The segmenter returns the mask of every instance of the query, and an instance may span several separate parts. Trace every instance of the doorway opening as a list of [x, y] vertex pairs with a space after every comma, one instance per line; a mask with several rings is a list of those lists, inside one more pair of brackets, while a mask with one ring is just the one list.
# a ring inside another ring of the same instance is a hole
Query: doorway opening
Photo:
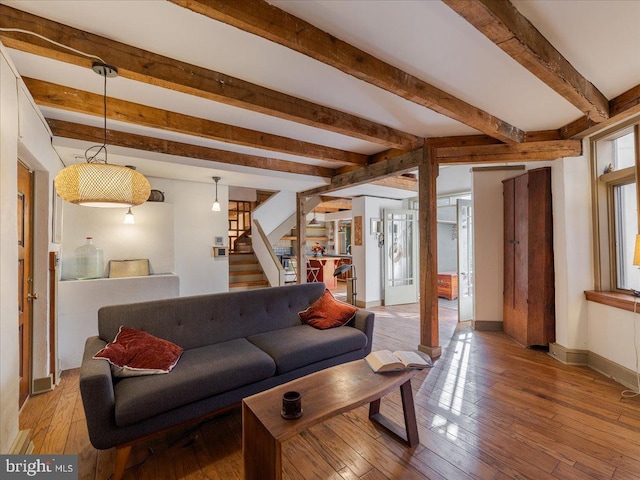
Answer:
[[472, 320], [473, 316], [474, 285], [473, 262], [473, 213], [471, 195], [470, 191], [453, 195], [438, 197], [437, 220], [438, 254], [438, 298], [439, 308], [457, 311], [458, 321]]

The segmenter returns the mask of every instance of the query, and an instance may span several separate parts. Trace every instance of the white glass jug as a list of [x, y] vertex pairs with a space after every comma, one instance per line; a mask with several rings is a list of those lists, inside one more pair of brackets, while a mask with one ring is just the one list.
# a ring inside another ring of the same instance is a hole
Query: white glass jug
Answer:
[[102, 278], [104, 269], [103, 262], [103, 254], [102, 250], [94, 245], [92, 237], [86, 237], [87, 243], [75, 250], [76, 260], [76, 278], [81, 280], [86, 279]]

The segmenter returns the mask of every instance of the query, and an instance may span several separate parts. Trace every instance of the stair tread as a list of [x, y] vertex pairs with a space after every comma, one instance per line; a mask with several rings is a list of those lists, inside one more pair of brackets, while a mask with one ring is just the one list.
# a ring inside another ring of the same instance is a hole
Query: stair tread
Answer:
[[230, 289], [236, 287], [257, 286], [268, 286], [268, 282], [265, 280], [259, 280], [259, 281], [237, 282], [231, 282], [229, 283], [229, 287]]
[[262, 270], [258, 269], [256, 270], [243, 270], [229, 271], [230, 275], [259, 275], [264, 273]]

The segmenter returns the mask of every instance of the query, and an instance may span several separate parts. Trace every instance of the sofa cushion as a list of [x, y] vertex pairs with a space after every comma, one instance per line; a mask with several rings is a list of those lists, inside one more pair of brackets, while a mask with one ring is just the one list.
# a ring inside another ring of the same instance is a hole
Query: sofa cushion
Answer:
[[106, 306], [98, 310], [98, 329], [100, 338], [108, 342], [114, 338], [120, 325], [125, 324], [171, 341], [187, 350], [228, 341], [282, 328], [292, 327], [302, 324], [298, 313], [305, 309], [319, 298], [325, 290], [324, 283], [314, 283], [267, 288], [245, 291], [225, 292], [187, 297], [172, 298], [131, 304]]
[[126, 377], [168, 373], [173, 369], [183, 352], [181, 347], [171, 342], [154, 336], [146, 332], [124, 326], [121, 326], [114, 340], [105, 347], [95, 354], [93, 358], [108, 360], [112, 373], [116, 377]]
[[299, 313], [301, 320], [305, 323], [315, 328], [322, 329], [334, 328], [344, 325], [355, 316], [358, 308], [352, 305], [336, 300], [330, 291], [326, 289], [322, 296], [306, 309]]
[[245, 339], [237, 339], [230, 341], [185, 351], [175, 368], [168, 374], [122, 379], [114, 385], [115, 401], [115, 421], [118, 426], [127, 426], [175, 408], [273, 376], [277, 368], [272, 358]]
[[276, 361], [276, 374], [282, 374], [335, 356], [365, 348], [367, 344], [367, 336], [360, 330], [347, 326], [324, 330], [320, 330], [307, 325], [302, 325], [254, 335], [246, 338], [253, 344], [270, 355]]

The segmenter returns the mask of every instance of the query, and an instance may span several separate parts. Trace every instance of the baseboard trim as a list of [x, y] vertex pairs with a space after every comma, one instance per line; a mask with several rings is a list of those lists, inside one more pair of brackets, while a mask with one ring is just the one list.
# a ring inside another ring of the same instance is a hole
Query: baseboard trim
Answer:
[[484, 331], [503, 331], [503, 322], [501, 321], [472, 320], [471, 322], [473, 330]]
[[367, 302], [363, 302], [356, 300], [356, 306], [362, 308], [369, 309], [367, 308], [377, 307], [382, 305], [382, 300], [373, 301]]
[[638, 391], [638, 374], [632, 370], [618, 364], [612, 361], [592, 352], [589, 352], [588, 365], [591, 368], [619, 383], [635, 391]]
[[440, 346], [434, 347], [429, 347], [421, 344], [417, 346], [419, 351], [427, 354], [433, 360], [435, 360], [439, 358], [442, 354], [442, 349]]
[[17, 435], [8, 453], [11, 455], [27, 455], [32, 453], [34, 449], [34, 445], [31, 439], [31, 430], [20, 430]]
[[554, 342], [549, 344], [549, 355], [563, 363], [569, 365], [576, 365], [589, 366], [589, 355], [592, 355], [588, 350], [574, 349], [567, 348]]
[[578, 349], [570, 349], [556, 343], [549, 344], [549, 355], [561, 362], [568, 365], [586, 366], [596, 371], [630, 389], [638, 392], [638, 374], [632, 370], [616, 363], [591, 351]]
[[37, 379], [33, 379], [32, 394], [39, 394], [47, 392], [53, 390], [54, 385], [53, 384], [53, 375], [49, 375], [46, 377], [39, 378]]

